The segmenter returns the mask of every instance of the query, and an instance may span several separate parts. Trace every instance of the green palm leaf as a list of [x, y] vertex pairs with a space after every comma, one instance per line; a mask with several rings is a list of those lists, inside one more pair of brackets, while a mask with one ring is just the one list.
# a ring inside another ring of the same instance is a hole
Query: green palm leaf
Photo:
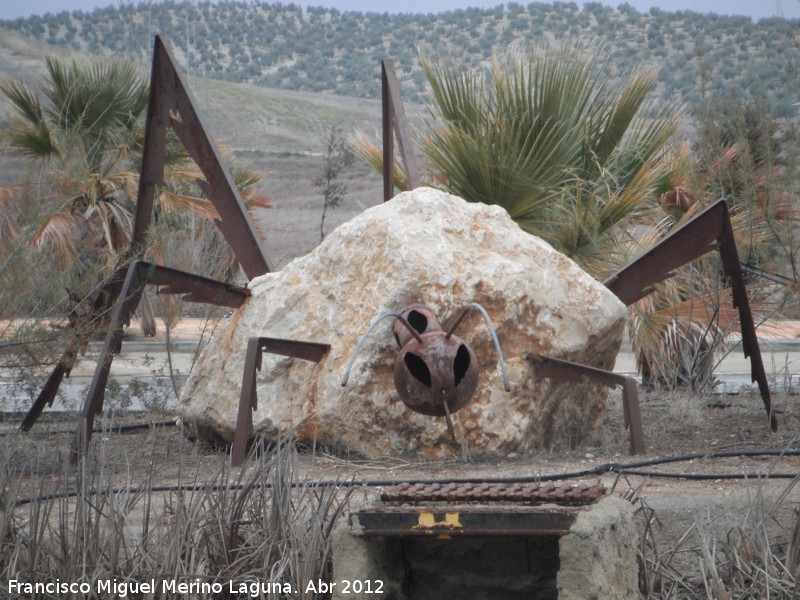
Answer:
[[0, 83], [0, 90], [13, 104], [25, 121], [32, 125], [37, 125], [43, 123], [43, 117], [41, 104], [37, 95], [30, 87], [23, 82], [15, 80]]
[[657, 110], [646, 101], [654, 80], [650, 73], [635, 73], [619, 84], [604, 74], [602, 53], [591, 54], [574, 45], [511, 52], [497, 57], [488, 71], [469, 70], [448, 64], [437, 64], [423, 57], [423, 66], [431, 87], [430, 117], [419, 140], [434, 177], [449, 191], [471, 201], [502, 205], [521, 227], [544, 238], [588, 266], [594, 255], [603, 255], [618, 236], [616, 229], [648, 207], [666, 175], [660, 164], [660, 151], [675, 130], [675, 108], [669, 105]]

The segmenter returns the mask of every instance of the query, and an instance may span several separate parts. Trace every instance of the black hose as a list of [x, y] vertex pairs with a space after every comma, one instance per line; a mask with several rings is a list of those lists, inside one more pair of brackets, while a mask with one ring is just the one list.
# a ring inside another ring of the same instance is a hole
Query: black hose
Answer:
[[[101, 425], [93, 428], [93, 433], [111, 432], [115, 433], [143, 429], [167, 427], [172, 427], [177, 426], [177, 421], [173, 419], [158, 421], [149, 421], [137, 423], [129, 423], [114, 425]], [[41, 433], [46, 433], [47, 435], [74, 434], [74, 429], [67, 430], [63, 429], [61, 430], [48, 430]], [[0, 437], [14, 433], [15, 434], [20, 431], [16, 430], [4, 431], [0, 431]]]
[[[578, 471], [519, 477], [420, 478], [416, 479], [326, 480], [308, 481], [291, 483], [291, 487], [311, 486], [328, 487], [383, 487], [396, 485], [400, 483], [419, 484], [432, 484], [529, 483], [575, 479], [613, 473], [660, 478], [677, 478], [691, 480], [792, 479], [800, 477], [800, 472], [794, 473], [771, 472], [754, 474], [740, 473], [724, 473], [702, 474], [677, 472], [639, 471], [641, 467], [700, 459], [769, 456], [800, 456], [800, 449], [756, 450], [722, 451], [707, 453], [692, 453], [625, 463], [605, 463], [591, 468]], [[247, 489], [271, 489], [272, 484], [235, 483], [226, 485], [212, 484], [184, 484], [148, 486], [132, 486], [89, 492], [90, 495], [148, 492], [229, 491]], [[42, 501], [76, 497], [80, 495], [76, 490], [20, 499], [13, 503], [14, 507]]]
[[800, 477], [800, 472], [796, 473], [785, 473], [775, 472], [763, 474], [732, 473], [718, 474], [686, 473], [677, 473], [654, 471], [622, 470], [614, 472], [626, 475], [634, 475], [648, 477], [666, 478], [692, 480], [735, 480], [758, 479], [796, 479]]

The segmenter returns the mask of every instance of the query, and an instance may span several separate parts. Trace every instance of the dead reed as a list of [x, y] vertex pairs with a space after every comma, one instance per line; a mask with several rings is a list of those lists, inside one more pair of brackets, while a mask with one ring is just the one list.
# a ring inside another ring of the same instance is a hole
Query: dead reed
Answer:
[[741, 518], [741, 523], [730, 528], [723, 534], [712, 526], [711, 519], [696, 515], [695, 521], [676, 542], [666, 545], [660, 539], [660, 524], [657, 514], [637, 492], [631, 489], [628, 496], [636, 504], [640, 531], [639, 564], [641, 597], [650, 600], [683, 599], [724, 600], [786, 600], [800, 598], [800, 510], [790, 500], [790, 493], [798, 482], [799, 478], [791, 481], [779, 496], [766, 494], [762, 479], [748, 483], [748, 506]]
[[[330, 532], [337, 518], [347, 506], [352, 487], [324, 486], [301, 479], [296, 450], [293, 444], [278, 444], [275, 448], [253, 453], [242, 471], [226, 465], [213, 472], [180, 472], [173, 486], [154, 485], [160, 467], [154, 459], [143, 482], [134, 482], [129, 469], [123, 486], [114, 486], [114, 476], [102, 452], [81, 462], [77, 470], [66, 465], [56, 476], [39, 474], [34, 465], [21, 470], [7, 454], [0, 476], [0, 586], [8, 586], [2, 596], [10, 598], [275, 598], [314, 598], [306, 589], [309, 581], [330, 579]], [[33, 499], [20, 496], [21, 487], [33, 491]]]

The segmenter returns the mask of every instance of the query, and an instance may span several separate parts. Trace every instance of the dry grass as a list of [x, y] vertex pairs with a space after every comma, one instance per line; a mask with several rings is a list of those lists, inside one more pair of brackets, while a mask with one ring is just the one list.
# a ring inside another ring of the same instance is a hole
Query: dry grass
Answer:
[[[289, 443], [272, 450], [251, 455], [247, 468], [240, 471], [227, 465], [210, 474], [199, 468], [189, 474], [181, 470], [174, 486], [154, 485], [161, 465], [153, 459], [145, 482], [135, 483], [128, 472], [124, 486], [114, 485], [116, 470], [109, 467], [103, 452], [82, 462], [75, 471], [66, 465], [56, 477], [55, 494], [48, 476], [39, 474], [34, 467], [20, 471], [6, 458], [2, 474], [2, 499], [0, 565], [2, 581], [89, 583], [92, 594], [36, 593], [37, 598], [114, 597], [98, 589], [98, 582], [115, 581], [130, 597], [155, 598], [190, 597], [194, 598], [309, 597], [303, 593], [308, 581], [330, 580], [330, 530], [349, 500], [351, 488], [335, 486], [324, 487], [300, 479], [296, 449]], [[188, 596], [163, 588], [161, 581], [193, 584], [197, 593]], [[252, 587], [256, 582], [278, 584], [281, 591], [294, 590], [291, 594], [267, 594]], [[156, 581], [154, 594], [131, 593], [139, 582]], [[29, 502], [19, 494], [23, 487], [45, 500]], [[3, 597], [32, 597], [26, 590], [8, 590]], [[230, 594], [231, 585], [238, 593]]]
[[800, 597], [800, 510], [789, 502], [789, 495], [800, 478], [791, 481], [778, 497], [765, 494], [762, 480], [750, 484], [749, 506], [740, 523], [730, 528], [722, 535], [712, 526], [716, 517], [696, 515], [694, 524], [675, 542], [664, 546], [659, 534], [661, 528], [657, 514], [639, 494], [639, 490], [629, 490], [628, 497], [636, 504], [640, 530], [639, 563], [641, 597], [649, 600], [688, 599], [726, 600], [733, 599], [792, 599]]
[[[90, 456], [75, 471], [53, 458], [52, 433], [38, 432], [43, 437], [8, 440], [11, 450], [1, 460], [0, 581], [89, 583], [96, 593], [97, 581], [116, 581], [119, 586], [154, 580], [222, 585], [224, 594], [198, 592], [194, 596], [162, 590], [157, 583], [158, 594], [127, 594], [135, 598], [228, 598], [230, 585], [272, 582], [289, 585], [292, 593], [262, 593], [260, 597], [318, 598], [318, 594], [303, 594], [307, 581], [330, 580], [330, 532], [336, 519], [348, 506], [352, 491], [348, 485], [325, 487], [302, 479], [302, 473], [364, 472], [364, 463], [299, 454], [291, 444], [251, 454], [244, 470], [231, 469], [224, 454], [210, 453], [187, 442], [180, 433], [173, 429], [160, 439], [153, 432], [145, 436], [97, 435]], [[800, 518], [792, 503], [796, 498], [795, 480], [781, 494], [767, 493], [759, 482], [751, 482], [748, 508], [730, 526], [720, 527], [720, 514], [698, 514], [683, 535], [668, 537], [657, 512], [643, 498], [642, 488], [627, 494], [636, 503], [642, 533], [640, 551], [641, 597], [655, 600], [683, 598], [797, 598], [800, 578]], [[419, 464], [396, 461], [378, 470], [400, 471], [395, 477], [420, 476]], [[81, 595], [37, 593], [36, 598], [85, 597]], [[3, 597], [29, 598], [31, 593], [0, 593]], [[254, 598], [249, 588], [237, 597]], [[87, 597], [107, 598], [110, 594], [95, 593]], [[775, 470], [786, 469], [785, 463], [776, 463]]]
[[[457, 468], [462, 475], [511, 476], [529, 471], [540, 457], [520, 457], [484, 464], [430, 464], [412, 460], [364, 461], [298, 453], [292, 445], [252, 454], [244, 470], [230, 469], [226, 455], [190, 443], [175, 428], [132, 434], [97, 434], [90, 455], [75, 471], [57, 457], [69, 441], [72, 420], [52, 417], [24, 436], [9, 431], [3, 439], [9, 449], [0, 461], [0, 598], [78, 598], [84, 595], [2, 593], [9, 580], [88, 583], [115, 579], [120, 585], [152, 580], [222, 584], [227, 599], [230, 583], [272, 582], [290, 585], [293, 592], [260, 597], [301, 597], [308, 580], [329, 580], [329, 533], [336, 518], [347, 508], [351, 492], [349, 486], [323, 487], [302, 479], [306, 476], [386, 478], [443, 477]], [[640, 495], [653, 501], [652, 490], [635, 494], [642, 531], [640, 561], [643, 598], [799, 598], [800, 517], [793, 508], [798, 489], [792, 481], [783, 494], [765, 493], [759, 483], [749, 483], [750, 499], [745, 511], [731, 508], [724, 521], [718, 511], [698, 515], [692, 524], [670, 524], [664, 511], [657, 513]], [[697, 449], [797, 448], [793, 419], [799, 414], [796, 396], [776, 395], [776, 404], [785, 408], [780, 434], [769, 434], [758, 395], [723, 398], [728, 408], [708, 408], [714, 397], [652, 394], [641, 395], [649, 445], [663, 455]], [[618, 394], [613, 394], [602, 447], [590, 448], [598, 463], [625, 460], [627, 442]], [[544, 471], [572, 470], [588, 449], [584, 447], [570, 455], [545, 453]], [[692, 464], [691, 471], [738, 472], [744, 467], [737, 459]], [[182, 594], [159, 590], [159, 594], [128, 594], [140, 598], [215, 598], [215, 593]], [[772, 471], [796, 470], [797, 460], [784, 457]], [[749, 472], [761, 471], [765, 463], [750, 463]], [[707, 493], [717, 486], [698, 484], [697, 490]], [[43, 501], [23, 502], [37, 496]], [[683, 462], [672, 469], [687, 469]]]

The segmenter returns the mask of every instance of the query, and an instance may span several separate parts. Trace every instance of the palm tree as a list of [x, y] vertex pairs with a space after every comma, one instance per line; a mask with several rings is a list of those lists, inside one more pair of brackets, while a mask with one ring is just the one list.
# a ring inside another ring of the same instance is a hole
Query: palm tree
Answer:
[[[661, 197], [662, 208], [666, 215], [653, 234], [660, 235], [684, 224], [705, 206], [722, 197], [729, 202], [734, 236], [750, 282], [750, 304], [755, 317], [765, 320], [795, 302], [794, 288], [797, 277], [794, 237], [795, 224], [800, 218], [790, 193], [792, 169], [782, 163], [781, 148], [774, 134], [777, 129], [765, 110], [757, 110], [753, 103], [737, 101], [714, 99], [706, 115], [696, 123], [698, 141], [693, 144], [685, 143], [673, 151], [671, 189]], [[738, 315], [731, 305], [730, 292], [715, 255], [708, 255], [694, 263], [687, 272], [657, 287], [655, 293], [637, 304], [632, 311], [630, 327], [632, 346], [641, 370], [643, 384], [672, 388], [687, 384], [697, 391], [709, 391], [714, 385], [715, 350], [721, 347], [735, 327]]]
[[[545, 239], [601, 280], [659, 241], [672, 228], [684, 223], [702, 208], [681, 178], [687, 167], [686, 149], [668, 145], [677, 125], [677, 112], [673, 105], [657, 106], [646, 98], [655, 81], [651, 73], [637, 72], [624, 79], [612, 79], [604, 68], [608, 58], [600, 52], [590, 56], [575, 46], [529, 52], [511, 52], [495, 59], [489, 72], [422, 60], [431, 89], [430, 115], [417, 139], [426, 159], [430, 182], [468, 200], [501, 205], [522, 228]], [[714, 350], [722, 343], [737, 318], [712, 257], [693, 264], [686, 275], [669, 280], [632, 308], [629, 332], [646, 382], [676, 387], [687, 383], [700, 391], [713, 385]], [[375, 168], [382, 168], [380, 150], [366, 141], [358, 141], [355, 150]], [[662, 197], [667, 211], [674, 209], [677, 213], [666, 217], [658, 207]], [[405, 186], [402, 173], [395, 180]]]
[[[0, 132], [10, 150], [41, 165], [40, 193], [36, 196], [38, 223], [27, 241], [32, 247], [52, 249], [60, 270], [67, 273], [69, 295], [74, 306], [89, 296], [98, 281], [112, 269], [118, 255], [130, 242], [149, 91], [148, 81], [131, 62], [111, 61], [84, 63], [48, 57], [46, 61], [47, 76], [41, 81], [38, 92], [23, 82], [14, 80], [0, 84], [0, 90], [12, 103], [15, 110]], [[163, 213], [194, 212], [209, 218], [217, 217], [210, 201], [200, 197], [196, 182], [203, 177], [173, 136], [169, 138], [163, 185], [159, 191], [156, 211]], [[242, 172], [239, 178], [248, 188], [242, 195], [252, 204], [267, 206], [266, 201], [251, 190], [258, 177]], [[144, 296], [142, 308], [145, 330], [154, 334], [154, 323]]]
[[[608, 249], [624, 229], [618, 226], [652, 207], [652, 202], [665, 185], [669, 175], [660, 153], [676, 128], [676, 110], [669, 104], [659, 109], [646, 98], [655, 80], [652, 73], [636, 72], [617, 84], [606, 71], [603, 53], [591, 54], [576, 45], [510, 52], [496, 58], [488, 72], [422, 58], [423, 66], [431, 88], [430, 116], [417, 139], [427, 160], [431, 182], [467, 200], [501, 205], [522, 228], [549, 241], [556, 248], [572, 257], [599, 278], [609, 269]], [[355, 150], [375, 166], [380, 163], [378, 148], [361, 140]]]

